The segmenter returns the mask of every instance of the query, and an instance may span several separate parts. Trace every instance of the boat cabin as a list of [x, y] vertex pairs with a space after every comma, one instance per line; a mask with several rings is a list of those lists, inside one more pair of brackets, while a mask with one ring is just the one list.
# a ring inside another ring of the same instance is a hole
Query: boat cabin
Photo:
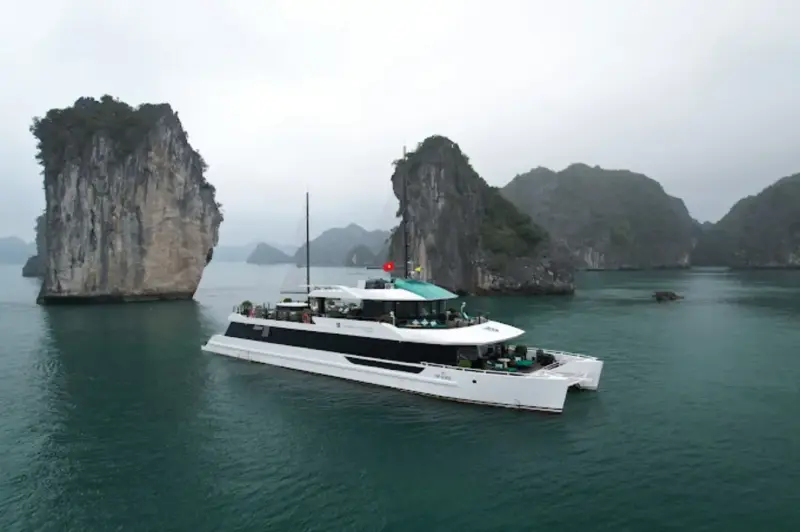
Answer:
[[303, 321], [303, 314], [309, 312], [309, 307], [308, 302], [302, 301], [283, 301], [276, 304], [274, 311], [271, 319], [286, 321], [292, 321], [299, 322]]
[[382, 279], [373, 279], [359, 282], [357, 287], [335, 285], [315, 287], [309, 294], [310, 308], [315, 315], [334, 318], [384, 322], [393, 324], [398, 327], [421, 328], [450, 328], [486, 322], [486, 318], [480, 317], [472, 318], [465, 313], [463, 303], [458, 311], [450, 301], [457, 298], [457, 295], [433, 284], [411, 279], [397, 279], [393, 282]]
[[[473, 317], [466, 314], [463, 303], [455, 309], [452, 301], [458, 296], [436, 285], [416, 280], [397, 279], [392, 282], [380, 279], [359, 282], [356, 287], [337, 285], [313, 285], [307, 294], [307, 301], [293, 301], [287, 298], [273, 307], [261, 305], [250, 308], [240, 307], [241, 313], [247, 316], [286, 321], [315, 324], [315, 317], [390, 323], [397, 327], [413, 329], [449, 329], [487, 323], [488, 319], [482, 316]], [[271, 327], [268, 338], [256, 325], [234, 322], [230, 326], [230, 335], [311, 349], [327, 350], [360, 357], [380, 358], [387, 362], [423, 363], [468, 369], [526, 373], [553, 363], [552, 355], [545, 353], [532, 353], [524, 346], [509, 344], [523, 331], [511, 330], [504, 341], [493, 340], [487, 343], [486, 332], [479, 328], [464, 332], [463, 341], [453, 342], [451, 333], [442, 331], [449, 340], [438, 342], [417, 342], [412, 339], [401, 341], [358, 335], [332, 333], [325, 330], [314, 331], [294, 328]]]
[[342, 319], [391, 323], [397, 327], [410, 328], [449, 328], [469, 326], [488, 322], [488, 318], [482, 315], [470, 316], [465, 310], [465, 302], [457, 307], [452, 302], [457, 295], [433, 284], [413, 279], [398, 279], [390, 281], [378, 278], [359, 282], [357, 287], [338, 285], [314, 285], [308, 293], [308, 301], [293, 301], [287, 298], [272, 307], [265, 305], [254, 306], [248, 301], [235, 308], [234, 312], [247, 316], [296, 322], [307, 321], [313, 322], [313, 316]]
[[290, 321], [299, 322], [303, 321], [303, 316], [309, 314], [310, 310], [308, 302], [304, 301], [293, 301], [287, 298], [276, 304], [274, 308], [266, 304], [254, 305], [248, 301], [241, 304], [234, 308], [234, 312], [244, 316], [285, 321]]
[[283, 301], [276, 304], [276, 310], [289, 311], [301, 311], [309, 308], [308, 302], [300, 301]]

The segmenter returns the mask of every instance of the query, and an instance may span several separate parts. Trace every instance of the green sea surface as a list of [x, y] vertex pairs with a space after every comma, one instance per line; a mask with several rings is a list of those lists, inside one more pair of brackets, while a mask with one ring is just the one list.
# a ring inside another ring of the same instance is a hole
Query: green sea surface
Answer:
[[[243, 300], [275, 301], [281, 289], [304, 282], [304, 271], [290, 266], [265, 267], [211, 262], [194, 302], [148, 303], [109, 306], [41, 307], [34, 304], [38, 282], [20, 277], [19, 267], [0, 265], [0, 531], [445, 531], [795, 531], [800, 524], [800, 272], [595, 272], [582, 274], [574, 298], [467, 298], [467, 312], [489, 311], [493, 318], [527, 329], [527, 343], [593, 354], [606, 361], [599, 392], [570, 392], [563, 415], [549, 415], [459, 404], [202, 353], [200, 346], [210, 335], [223, 331], [230, 308]], [[314, 282], [354, 283], [371, 271], [320, 267], [312, 272]], [[650, 300], [651, 291], [662, 289], [685, 294], [684, 301], [660, 304]]]

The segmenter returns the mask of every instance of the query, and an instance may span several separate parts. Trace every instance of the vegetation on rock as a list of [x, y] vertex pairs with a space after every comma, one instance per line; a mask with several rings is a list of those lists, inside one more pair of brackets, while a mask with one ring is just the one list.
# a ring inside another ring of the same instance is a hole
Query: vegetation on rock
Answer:
[[446, 137], [439, 135], [433, 135], [418, 143], [415, 150], [406, 152], [405, 156], [392, 162], [395, 169], [402, 164], [408, 164], [407, 172], [412, 173], [418, 169], [420, 164], [438, 159], [441, 148], [454, 149], [460, 157], [464, 164], [468, 166], [474, 172], [469, 162], [468, 156], [461, 151], [458, 145]]
[[800, 267], [800, 173], [779, 180], [756, 195], [744, 198], [735, 204], [727, 214], [716, 224], [704, 224], [700, 240], [693, 254], [693, 264], [712, 266], [729, 266], [737, 268], [773, 268]]
[[[458, 293], [568, 294], [574, 291], [571, 264], [560, 257], [560, 247], [550, 239], [546, 231], [504, 198], [497, 189], [488, 185], [473, 168], [457, 144], [443, 136], [435, 135], [426, 139], [413, 151], [395, 161], [392, 179], [394, 193], [400, 202], [399, 215], [406, 214], [409, 259], [413, 267], [420, 266], [423, 277]], [[390, 255], [395, 261], [402, 260], [404, 254], [402, 232], [394, 231], [391, 238]]]
[[[415, 150], [407, 153], [405, 157], [392, 162], [396, 169], [412, 175], [420, 170], [423, 165], [438, 165], [447, 164], [454, 172], [454, 184], [456, 194], [475, 195], [476, 204], [480, 206], [479, 219], [480, 237], [483, 248], [492, 254], [494, 264], [501, 265], [508, 259], [530, 256], [547, 237], [547, 232], [500, 194], [499, 188], [489, 186], [470, 164], [468, 156], [462, 152], [459, 146], [444, 136], [433, 135], [418, 144]], [[441, 149], [451, 150], [454, 156], [452, 161], [441, 161]]]
[[494, 254], [511, 257], [527, 256], [532, 255], [539, 244], [547, 237], [547, 233], [526, 214], [521, 213], [517, 208], [502, 196], [497, 188], [490, 186], [485, 197], [483, 217], [480, 229], [482, 241], [488, 250]]
[[[95, 137], [101, 135], [111, 141], [115, 160], [120, 162], [133, 153], [144, 141], [151, 130], [162, 120], [175, 120], [182, 141], [188, 145], [188, 137], [179, 123], [177, 115], [168, 104], [142, 104], [135, 108], [109, 95], [104, 95], [98, 100], [91, 97], [81, 97], [70, 107], [49, 110], [44, 117], [35, 117], [29, 131], [37, 138], [36, 160], [42, 165], [45, 179], [53, 178], [60, 173], [65, 163], [80, 161], [91, 147]], [[193, 163], [196, 172], [203, 176], [209, 167], [200, 153], [193, 149]], [[215, 187], [202, 176], [200, 186], [214, 193]]]
[[638, 268], [687, 267], [695, 233], [694, 223], [682, 200], [669, 196], [658, 182], [643, 175], [624, 170], [608, 170], [583, 164], [574, 164], [559, 172], [538, 168], [517, 176], [501, 190], [503, 195], [542, 226], [555, 238], [564, 240], [577, 257], [578, 264], [583, 267], [612, 268], [634, 267]]
[[43, 304], [70, 302], [95, 302], [185, 299], [193, 297], [218, 240], [222, 217], [213, 187], [202, 174], [208, 167], [199, 153], [192, 148], [178, 116], [168, 104], [145, 104], [135, 108], [110, 96], [100, 98], [80, 98], [67, 108], [50, 110], [43, 117], [34, 118], [30, 130], [37, 140], [36, 158], [43, 168], [46, 210], [42, 286], [36, 302]]

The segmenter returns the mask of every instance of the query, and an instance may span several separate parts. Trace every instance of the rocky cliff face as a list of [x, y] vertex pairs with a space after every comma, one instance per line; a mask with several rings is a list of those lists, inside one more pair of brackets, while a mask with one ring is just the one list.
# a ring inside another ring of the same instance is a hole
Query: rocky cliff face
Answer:
[[45, 243], [43, 284], [38, 303], [192, 298], [197, 288], [205, 266], [212, 257], [222, 217], [213, 186], [204, 179], [205, 161], [192, 147], [177, 115], [168, 104], [142, 105], [136, 109], [105, 95], [100, 101], [81, 97], [71, 108], [50, 110], [45, 117], [35, 119], [31, 130], [39, 142], [37, 159], [43, 167], [46, 206], [43, 226]]
[[682, 200], [668, 195], [657, 182], [643, 175], [627, 171], [607, 170], [582, 164], [574, 164], [562, 171], [554, 172], [545, 168], [538, 168], [516, 177], [502, 189], [503, 195], [556, 238], [565, 241], [575, 257], [577, 267], [588, 269], [624, 269], [683, 268], [689, 266], [691, 253], [697, 239], [695, 224]]
[[[456, 292], [480, 294], [568, 294], [575, 291], [572, 271], [563, 246], [553, 242], [542, 228], [533, 223], [480, 177], [471, 166], [457, 144], [444, 137], [434, 136], [424, 141], [403, 159], [396, 161], [392, 181], [395, 195], [403, 204], [403, 176], [407, 176], [409, 256], [413, 267], [421, 266], [423, 278]], [[403, 246], [401, 231], [395, 231], [391, 238], [390, 256], [402, 271]]]
[[800, 173], [781, 179], [754, 196], [750, 196], [737, 202], [717, 224], [704, 224], [701, 238], [693, 255], [693, 264], [709, 266], [725, 266], [744, 269], [777, 268], [800, 268]]
[[28, 258], [22, 270], [23, 277], [35, 277], [42, 278], [44, 274], [43, 260], [46, 254], [45, 231], [45, 213], [37, 217], [35, 229], [36, 241], [36, 254]]

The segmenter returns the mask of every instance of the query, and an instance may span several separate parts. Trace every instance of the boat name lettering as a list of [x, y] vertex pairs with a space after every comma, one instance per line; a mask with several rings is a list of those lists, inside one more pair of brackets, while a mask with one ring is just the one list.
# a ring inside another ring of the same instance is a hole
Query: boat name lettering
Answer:
[[452, 381], [452, 379], [450, 376], [443, 372], [439, 373], [434, 374], [434, 377], [438, 379], [448, 381]]
[[371, 331], [372, 329], [371, 327], [346, 324], [342, 325], [341, 323], [337, 322], [337, 328], [341, 328], [366, 331]]
[[491, 326], [485, 326], [485, 329], [490, 331], [493, 332], [499, 332], [499, 329], [496, 328]]

